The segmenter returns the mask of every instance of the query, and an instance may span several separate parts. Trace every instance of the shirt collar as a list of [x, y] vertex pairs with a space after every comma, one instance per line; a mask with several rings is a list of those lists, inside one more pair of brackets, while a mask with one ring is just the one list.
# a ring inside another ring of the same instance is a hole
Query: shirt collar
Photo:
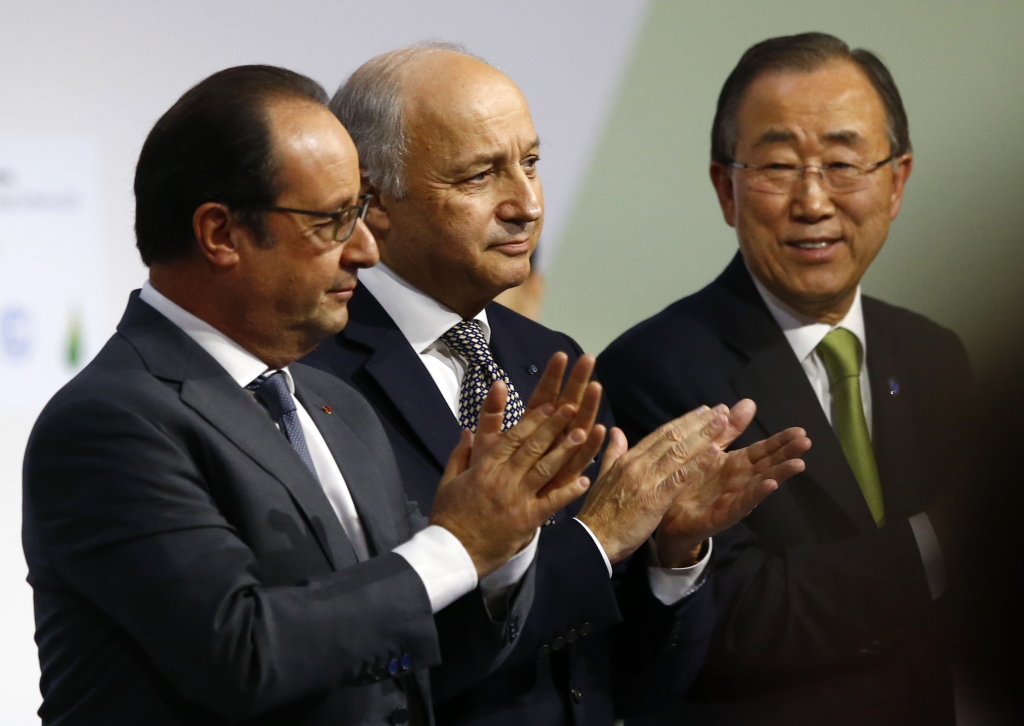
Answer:
[[[238, 385], [244, 387], [266, 372], [272, 370], [261, 360], [211, 325], [185, 310], [158, 291], [146, 280], [140, 292], [139, 298], [163, 315], [199, 345], [221, 365]], [[281, 369], [285, 376], [290, 391], [294, 394], [294, 384], [289, 369], [286, 367]]]
[[854, 300], [846, 316], [834, 326], [811, 319], [785, 304], [764, 287], [757, 277], [751, 274], [754, 284], [776, 322], [778, 323], [798, 360], [802, 362], [810, 356], [828, 333], [837, 328], [845, 328], [854, 334], [859, 340], [864, 357], [861, 361], [866, 360], [866, 339], [860, 285], [856, 290]]
[[[389, 315], [417, 353], [423, 353], [436, 343], [444, 333], [463, 320], [460, 315], [410, 284], [381, 262], [374, 267], [359, 271], [359, 280], [373, 295]], [[490, 342], [490, 329], [485, 309], [472, 318], [481, 324], [486, 342]]]

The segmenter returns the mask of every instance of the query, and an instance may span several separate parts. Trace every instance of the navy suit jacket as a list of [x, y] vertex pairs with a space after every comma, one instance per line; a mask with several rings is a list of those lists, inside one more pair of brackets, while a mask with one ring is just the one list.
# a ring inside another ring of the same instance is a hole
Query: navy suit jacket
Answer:
[[[39, 712], [44, 724], [187, 726], [238, 723], [305, 725], [431, 723], [428, 668], [440, 662], [439, 632], [472, 639], [473, 648], [456, 648], [445, 666], [447, 680], [477, 679], [513, 648], [502, 639], [506, 623], [490, 623], [478, 593], [468, 595], [434, 617], [422, 580], [403, 557], [390, 551], [426, 524], [404, 495], [387, 438], [374, 412], [357, 392], [335, 378], [302, 365], [291, 366], [297, 396], [318, 426], [344, 475], [366, 535], [372, 559], [359, 562], [321, 486], [262, 407], [207, 352], [134, 293], [116, 333], [94, 360], [47, 404], [32, 432], [25, 457], [23, 542], [34, 596], [44, 704]], [[522, 593], [514, 607], [527, 609]]]
[[803, 426], [814, 444], [805, 457], [807, 471], [783, 485], [742, 522], [716, 538], [713, 557], [718, 614], [713, 642], [704, 670], [670, 722], [721, 724], [953, 724], [951, 679], [937, 624], [943, 600], [932, 602], [919, 550], [907, 518], [926, 509], [954, 473], [964, 442], [959, 427], [964, 421], [972, 381], [965, 351], [955, 334], [915, 314], [866, 296], [863, 300], [873, 412], [873, 442], [889, 524], [878, 530], [838, 441], [801, 366], [738, 255], [716, 281], [625, 333], [599, 356], [598, 370], [618, 420], [632, 441], [697, 404], [733, 403], [747, 396], [759, 405], [755, 421], [734, 446], [741, 447], [791, 426]]
[[[714, 611], [709, 586], [669, 608], [663, 605], [650, 593], [643, 557], [636, 557], [610, 580], [601, 554], [586, 529], [570, 519], [582, 502], [556, 514], [556, 524], [544, 527], [539, 541], [533, 609], [525, 621], [514, 612], [516, 648], [495, 674], [467, 689], [436, 676], [432, 682], [439, 724], [612, 724], [613, 712], [638, 713], [654, 710], [689, 685], [704, 656]], [[370, 292], [360, 286], [349, 304], [350, 322], [344, 331], [322, 345], [303, 361], [332, 372], [358, 389], [378, 412], [395, 452], [407, 494], [428, 512], [449, 455], [459, 440], [460, 428], [432, 378], [397, 326]], [[550, 357], [559, 350], [568, 353], [571, 367], [582, 353], [574, 341], [494, 303], [487, 307], [493, 355], [526, 403]], [[599, 419], [608, 426], [614, 425], [605, 403]]]

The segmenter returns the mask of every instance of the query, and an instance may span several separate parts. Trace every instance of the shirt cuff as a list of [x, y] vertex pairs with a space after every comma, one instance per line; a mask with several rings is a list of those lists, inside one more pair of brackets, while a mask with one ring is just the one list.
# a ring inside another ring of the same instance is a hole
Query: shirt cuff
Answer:
[[694, 565], [682, 568], [666, 568], [661, 566], [653, 536], [648, 541], [648, 580], [653, 595], [666, 606], [671, 606], [697, 591], [706, 581], [702, 576], [709, 561], [713, 547], [713, 540], [709, 539], [707, 550], [702, 558]]
[[609, 577], [610, 579], [613, 573], [610, 561], [603, 547], [597, 538], [587, 525], [577, 518], [573, 519], [580, 524], [592, 538], [600, 553], [606, 565]]
[[537, 528], [533, 540], [503, 565], [480, 580], [479, 584], [484, 602], [488, 612], [494, 619], [504, 619], [503, 600], [511, 589], [518, 585], [528, 570], [535, 558], [541, 529]]
[[933, 601], [938, 599], [945, 589], [947, 576], [945, 565], [939, 542], [929, 518], [925, 512], [921, 512], [908, 519], [918, 546], [931, 596]]
[[424, 583], [432, 609], [435, 614], [462, 596], [476, 588], [478, 581], [475, 565], [462, 543], [449, 530], [437, 525], [431, 525], [417, 533], [409, 540], [395, 548], [393, 552], [405, 558]]

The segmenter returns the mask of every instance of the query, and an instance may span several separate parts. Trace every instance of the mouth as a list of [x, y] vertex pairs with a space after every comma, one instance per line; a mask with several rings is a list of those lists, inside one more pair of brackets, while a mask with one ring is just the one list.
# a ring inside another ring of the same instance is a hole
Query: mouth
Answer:
[[524, 237], [520, 238], [519, 237], [500, 242], [491, 244], [489, 247], [506, 254], [517, 255], [529, 252], [530, 246], [530, 237]]
[[346, 300], [352, 297], [354, 291], [357, 286], [357, 281], [353, 280], [352, 282], [337, 286], [332, 288], [327, 291], [327, 294], [336, 299]]
[[795, 240], [786, 242], [786, 246], [792, 250], [798, 258], [811, 262], [824, 262], [830, 260], [843, 243], [843, 237], [815, 237]]

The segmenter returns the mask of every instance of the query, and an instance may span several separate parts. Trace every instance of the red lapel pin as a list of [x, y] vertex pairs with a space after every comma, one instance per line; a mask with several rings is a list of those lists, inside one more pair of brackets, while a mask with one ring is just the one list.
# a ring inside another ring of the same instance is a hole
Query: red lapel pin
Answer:
[[332, 413], [332, 408], [328, 405], [322, 406], [322, 410], [328, 415]]

